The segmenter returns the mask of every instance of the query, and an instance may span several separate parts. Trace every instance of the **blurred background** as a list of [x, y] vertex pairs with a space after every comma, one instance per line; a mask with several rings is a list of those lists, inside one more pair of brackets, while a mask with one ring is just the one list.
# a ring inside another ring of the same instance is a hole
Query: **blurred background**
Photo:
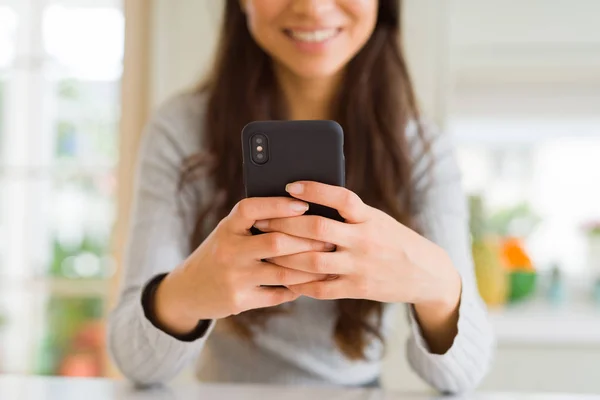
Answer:
[[[600, 392], [597, 370], [600, 363], [600, 23], [600, 1], [589, 0], [403, 0], [404, 44], [424, 113], [454, 136], [471, 208], [473, 247], [479, 288], [491, 311], [499, 346], [497, 360], [482, 389], [490, 390]], [[167, 98], [197, 82], [210, 64], [219, 25], [221, 0], [0, 0], [0, 373], [76, 376], [117, 376], [105, 353], [104, 316], [114, 303], [131, 194], [132, 167], [141, 130], [148, 113]], [[403, 318], [388, 352], [384, 380], [388, 387], [419, 391], [425, 387], [409, 370], [404, 357], [404, 341], [408, 331]], [[192, 379], [189, 370], [178, 379]]]

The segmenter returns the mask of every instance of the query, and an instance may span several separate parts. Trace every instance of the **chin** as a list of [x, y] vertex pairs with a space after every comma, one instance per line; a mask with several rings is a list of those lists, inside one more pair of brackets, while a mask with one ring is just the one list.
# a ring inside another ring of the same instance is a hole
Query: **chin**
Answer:
[[315, 62], [301, 63], [300, 62], [296, 63], [288, 64], [288, 69], [295, 75], [304, 79], [317, 79], [328, 78], [336, 75], [343, 69], [343, 65], [326, 63], [313, 63]]

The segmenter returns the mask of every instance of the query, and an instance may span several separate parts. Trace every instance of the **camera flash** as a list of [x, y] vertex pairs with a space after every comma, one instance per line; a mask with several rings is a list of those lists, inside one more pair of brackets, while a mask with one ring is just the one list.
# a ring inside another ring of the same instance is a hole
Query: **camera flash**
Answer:
[[262, 152], [263, 151], [263, 147], [261, 146], [257, 146], [256, 150], [259, 152]]

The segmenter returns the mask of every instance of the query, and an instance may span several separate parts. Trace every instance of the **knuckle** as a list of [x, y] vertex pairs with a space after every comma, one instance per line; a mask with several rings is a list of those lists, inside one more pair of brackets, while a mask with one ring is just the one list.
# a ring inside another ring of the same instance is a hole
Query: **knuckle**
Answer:
[[322, 283], [318, 283], [320, 284], [315, 284], [313, 287], [313, 292], [312, 294], [314, 298], [323, 300], [328, 298], [329, 292], [328, 286]]
[[400, 261], [404, 264], [411, 263], [412, 261], [408, 254], [408, 253], [405, 249], [401, 249], [399, 252], [400, 256], [399, 255]]
[[235, 207], [236, 213], [243, 218], [250, 218], [253, 213], [253, 205], [250, 199], [243, 199], [237, 203]]
[[218, 222], [213, 232], [218, 235], [219, 234], [223, 232], [223, 231], [227, 229], [227, 224], [230, 218], [231, 217], [225, 217]]
[[286, 283], [290, 276], [290, 271], [285, 268], [281, 267], [276, 267], [275, 274], [276, 281], [279, 283]]
[[315, 217], [312, 222], [312, 226], [313, 234], [317, 237], [326, 237], [329, 230], [329, 226], [328, 222], [325, 218], [321, 217]]
[[348, 190], [344, 192], [342, 199], [342, 207], [345, 209], [353, 209], [357, 207], [362, 202], [358, 196], [353, 192]]
[[275, 232], [268, 235], [268, 242], [267, 244], [270, 251], [274, 254], [278, 254], [282, 251], [285, 246], [285, 236], [284, 234]]
[[274, 198], [276, 199], [272, 199], [274, 203], [273, 208], [276, 212], [277, 215], [291, 215], [290, 209], [290, 205], [294, 202], [298, 201], [297, 200], [290, 198]]
[[328, 263], [325, 254], [324, 254], [316, 252], [311, 254], [310, 258], [311, 258], [310, 262], [312, 267], [313, 272], [319, 274], [323, 274], [327, 273], [328, 267]]
[[235, 315], [239, 314], [245, 311], [245, 304], [246, 302], [242, 293], [238, 291], [234, 291], [230, 296], [231, 312]]

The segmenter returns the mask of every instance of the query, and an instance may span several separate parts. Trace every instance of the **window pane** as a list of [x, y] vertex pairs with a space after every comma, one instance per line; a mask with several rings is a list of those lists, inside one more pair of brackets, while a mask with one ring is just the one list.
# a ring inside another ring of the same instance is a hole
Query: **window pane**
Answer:
[[57, 180], [54, 183], [50, 210], [51, 216], [48, 243], [51, 248], [51, 259], [47, 262], [44, 272], [52, 276], [67, 278], [104, 278], [112, 276], [114, 272], [114, 267], [110, 254], [110, 239], [111, 231], [114, 220], [114, 198], [116, 183], [113, 170], [91, 175], [74, 176], [66, 179]]
[[[43, 275], [67, 278], [106, 278], [112, 276], [114, 267], [110, 257], [110, 238], [112, 226], [114, 222], [114, 199], [116, 184], [113, 170], [91, 172], [86, 170], [78, 173], [40, 170], [25, 172], [13, 169], [0, 178], [0, 184], [3, 189], [0, 195], [0, 211], [2, 218], [0, 237], [10, 238], [10, 241], [0, 240], [0, 277], [5, 276], [31, 278]], [[35, 248], [35, 253], [29, 250]]]
[[0, 71], [6, 68], [12, 64], [15, 54], [17, 19], [17, 15], [13, 9], [5, 5], [0, 4], [0, 49], [3, 49], [0, 52]]
[[6, 129], [6, 108], [7, 98], [6, 89], [8, 77], [8, 68], [13, 64], [15, 55], [17, 20], [17, 16], [13, 9], [5, 5], [0, 4], [0, 49], [2, 49], [0, 52], [0, 155], [2, 154], [3, 144], [3, 140]]
[[[55, 163], [75, 165], [79, 168], [110, 167], [116, 163], [117, 155], [120, 85], [124, 39], [124, 24], [122, 12], [119, 8], [108, 8], [106, 2], [95, 7], [77, 7], [77, 2], [67, 3], [55, 1], [45, 11], [43, 29], [44, 48], [51, 60], [46, 73], [52, 84], [52, 96], [54, 105], [53, 122], [54, 143], [52, 152]], [[78, 34], [72, 35], [75, 30]]]
[[119, 98], [119, 92], [120, 88], [118, 82], [94, 81], [85, 81], [70, 79], [63, 79], [56, 82], [54, 93], [56, 105], [56, 112], [53, 124], [53, 131], [54, 141], [52, 153], [55, 164], [80, 168], [108, 168], [116, 165], [118, 154], [118, 148]]
[[[3, 167], [2, 157], [3, 151], [3, 143], [5, 127], [5, 110], [4, 106], [5, 102], [5, 89], [6, 81], [0, 71], [0, 175]], [[5, 230], [3, 218], [4, 216], [2, 212], [0, 212], [0, 243], [1, 243], [5, 242]], [[2, 272], [3, 246], [0, 244], [0, 275]], [[0, 211], [3, 207], [2, 202], [2, 195], [0, 195]]]
[[116, 8], [100, 7], [87, 7], [67, 6], [57, 2], [47, 8], [44, 16], [43, 33], [44, 48], [51, 57], [57, 69], [62, 73], [77, 79], [97, 81], [98, 80], [111, 81], [118, 80], [121, 74], [124, 39], [124, 19], [121, 11]]

